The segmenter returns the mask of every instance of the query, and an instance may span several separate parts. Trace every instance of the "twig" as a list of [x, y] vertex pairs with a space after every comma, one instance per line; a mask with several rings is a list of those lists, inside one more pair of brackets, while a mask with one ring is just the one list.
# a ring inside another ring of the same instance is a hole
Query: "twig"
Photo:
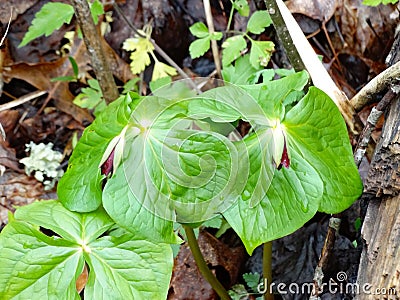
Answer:
[[[271, 1], [275, 2], [278, 9], [273, 9], [269, 11], [272, 19], [274, 13], [275, 15], [279, 9], [284, 21], [282, 25], [284, 27], [283, 31], [287, 30], [292, 40], [292, 41], [300, 56], [301, 60], [309, 73], [314, 85], [326, 93], [335, 103], [339, 109], [351, 132], [356, 133], [361, 130], [362, 124], [348, 100], [345, 94], [338, 88], [321, 62], [318, 58], [310, 44], [296, 21], [282, 0], [265, 0], [267, 7], [269, 6]], [[291, 62], [297, 60], [290, 58], [292, 51], [287, 51], [287, 53]]]
[[104, 54], [103, 48], [101, 44], [101, 39], [94, 23], [87, 0], [72, 0], [75, 13], [77, 20], [82, 32], [84, 41], [88, 51], [88, 54], [91, 60], [93, 69], [103, 94], [104, 98], [108, 104], [119, 97], [118, 90], [108, 63]]
[[7, 35], [9, 30], [12, 19], [12, 15], [13, 7], [11, 7], [10, 12], [10, 16], [7, 26], [6, 30], [2, 38], [1, 37], [0, 46], [2, 46]]
[[313, 290], [310, 296], [309, 300], [314, 300], [318, 299], [319, 292], [321, 289], [324, 276], [323, 270], [325, 269], [330, 255], [334, 246], [336, 237], [336, 233], [339, 231], [341, 220], [338, 215], [333, 215], [329, 221], [329, 225], [327, 235], [322, 249], [320, 258], [317, 266], [315, 270], [313, 281], [314, 283]]
[[367, 123], [358, 141], [354, 156], [355, 161], [357, 166], [359, 166], [365, 153], [369, 143], [372, 133], [375, 128], [378, 121], [381, 116], [386, 108], [392, 101], [398, 95], [390, 89], [384, 96], [381, 100], [376, 107], [372, 108], [369, 117], [368, 115]]
[[263, 272], [264, 284], [267, 285], [263, 288], [265, 289], [264, 298], [266, 300], [274, 300], [274, 296], [270, 289], [272, 281], [272, 241], [263, 244]]
[[231, 299], [229, 295], [225, 289], [215, 276], [212, 273], [208, 267], [201, 252], [194, 233], [193, 229], [187, 225], [183, 225], [188, 241], [188, 243], [196, 263], [200, 271], [203, 276], [210, 284], [215, 291], [222, 300], [229, 300]]
[[[217, 41], [213, 39], [211, 39], [211, 46], [214, 62], [217, 72], [218, 76], [221, 80], [222, 77], [221, 70], [221, 63], [220, 61], [218, 48]], [[208, 28], [210, 34], [212, 34], [215, 32], [212, 14], [211, 8], [209, 0], [203, 0], [203, 4], [206, 17], [206, 20]]]
[[47, 91], [37, 91], [30, 93], [16, 99], [7, 103], [0, 105], [0, 111], [3, 111], [20, 105], [26, 102], [30, 101], [47, 93]]
[[399, 82], [400, 78], [400, 61], [399, 61], [379, 74], [375, 77], [356, 94], [350, 101], [350, 102], [356, 111], [359, 111], [373, 99], [373, 96], [389, 87], [391, 84], [395, 84]]
[[[153, 45], [156, 52], [168, 63], [175, 68], [180, 75], [184, 78], [187, 79], [192, 88], [194, 88], [197, 92], [201, 93], [201, 92], [191, 78], [171, 59], [153, 39], [150, 39], [150, 41]], [[120, 8], [116, 3], [113, 3], [113, 7], [117, 12], [124, 20], [130, 28], [134, 31], [137, 36], [144, 38], [148, 38], [140, 32], [133, 24], [130, 20], [127, 19], [125, 15]]]

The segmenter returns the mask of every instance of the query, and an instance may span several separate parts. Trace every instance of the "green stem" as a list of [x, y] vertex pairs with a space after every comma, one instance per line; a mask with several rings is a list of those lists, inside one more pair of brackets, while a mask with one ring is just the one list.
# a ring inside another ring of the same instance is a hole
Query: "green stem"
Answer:
[[226, 30], [228, 32], [230, 29], [233, 16], [234, 10], [233, 4], [232, 2], [232, 7], [230, 13], [228, 22]]
[[213, 274], [208, 267], [201, 252], [196, 238], [193, 229], [187, 225], [183, 225], [187, 237], [188, 243], [196, 263], [200, 271], [203, 276], [210, 284], [215, 291], [222, 300], [229, 300], [231, 299], [229, 295], [223, 286]]
[[295, 46], [288, 30], [287, 30], [285, 22], [277, 5], [276, 0], [264, 0], [266, 6], [273, 22], [274, 27], [279, 38], [294, 69], [297, 71], [305, 70], [306, 68]]
[[272, 241], [263, 244], [263, 275], [264, 279], [263, 283], [267, 285], [265, 288], [266, 291], [264, 295], [264, 299], [267, 300], [274, 300], [274, 296], [272, 292], [271, 294], [270, 288], [272, 281]]

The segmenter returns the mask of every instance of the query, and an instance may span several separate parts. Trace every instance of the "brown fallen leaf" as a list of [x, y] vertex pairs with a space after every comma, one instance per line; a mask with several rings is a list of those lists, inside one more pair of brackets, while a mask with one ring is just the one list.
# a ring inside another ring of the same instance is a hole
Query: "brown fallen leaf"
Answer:
[[[52, 78], [63, 76], [72, 75], [72, 67], [67, 57], [62, 57], [52, 62], [30, 63], [23, 62], [19, 63], [14, 63], [9, 55], [6, 55], [3, 70], [3, 77], [5, 82], [8, 83], [14, 78], [23, 80], [40, 90], [48, 91], [48, 95], [45, 101], [46, 105], [50, 99], [53, 99], [56, 106], [60, 110], [73, 116], [78, 121], [85, 124], [93, 120], [92, 116], [85, 110], [72, 103], [75, 97], [71, 92], [69, 88], [68, 82], [62, 81], [51, 82]], [[129, 65], [119, 57], [107, 43], [103, 39], [103, 44], [106, 55], [109, 60], [111, 71], [120, 81], [125, 82], [134, 77], [130, 70]], [[69, 55], [74, 58], [78, 65], [80, 73], [88, 72], [91, 68], [89, 59], [83, 41], [79, 39], [75, 39]]]
[[[205, 300], [218, 299], [217, 295], [200, 273], [195, 262], [188, 245], [182, 245], [179, 253], [176, 258], [168, 296], [169, 300], [178, 300], [188, 299]], [[241, 264], [244, 260], [245, 252], [242, 246], [231, 248], [217, 239], [206, 231], [202, 230], [199, 234], [198, 241], [200, 249], [210, 269], [223, 285], [228, 289], [235, 283], [239, 274], [241, 268]]]
[[16, 206], [23, 206], [33, 202], [35, 199], [56, 199], [58, 195], [53, 191], [44, 191], [43, 183], [38, 182], [35, 178], [8, 169], [3, 176], [0, 176], [0, 224], [4, 224], [8, 223], [8, 212], [14, 212]]
[[88, 269], [86, 263], [82, 272], [79, 276], [76, 282], [76, 289], [78, 293], [81, 293], [82, 289], [83, 290], [87, 283], [88, 279]]

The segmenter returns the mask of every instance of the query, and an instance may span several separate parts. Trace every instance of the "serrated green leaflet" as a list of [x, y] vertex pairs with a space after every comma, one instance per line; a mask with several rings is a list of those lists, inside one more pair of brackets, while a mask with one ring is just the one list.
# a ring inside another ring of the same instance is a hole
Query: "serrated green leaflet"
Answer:
[[259, 34], [263, 32], [264, 31], [266, 27], [270, 26], [272, 23], [271, 17], [267, 11], [264, 11], [260, 10], [262, 11], [257, 11], [253, 13], [248, 22], [247, 27], [247, 31], [248, 31], [255, 34]]
[[256, 72], [260, 70], [260, 66], [253, 67], [249, 61], [249, 56], [248, 54], [238, 58], [235, 62], [234, 66], [232, 65], [227, 66], [222, 70], [222, 74], [224, 81], [229, 82], [233, 84], [242, 85], [256, 82], [250, 82]]
[[234, 3], [233, 4], [234, 8], [238, 11], [241, 16], [247, 17], [249, 14], [250, 9], [247, 1], [245, 0], [236, 0], [232, 2]]
[[262, 67], [266, 67], [268, 64], [270, 60], [272, 53], [274, 50], [274, 43], [269, 41], [257, 41], [251, 40], [250, 61], [251, 65], [255, 68]]
[[189, 52], [192, 59], [200, 57], [206, 53], [209, 50], [210, 46], [210, 37], [206, 36], [208, 37], [201, 38], [196, 40], [191, 43], [189, 47]]
[[203, 38], [209, 36], [209, 32], [207, 26], [202, 22], [198, 22], [194, 24], [193, 24], [189, 29], [192, 34], [196, 37], [199, 38]]
[[126, 97], [121, 97], [109, 105], [95, 120], [91, 125], [86, 128], [73, 153], [70, 159], [68, 168], [58, 185], [57, 192], [60, 200], [69, 210], [85, 212], [92, 211], [98, 208], [101, 202], [102, 193], [101, 184], [103, 177], [100, 172], [99, 164], [108, 144], [114, 137], [118, 135], [130, 120], [132, 110], [139, 100], [135, 94], [130, 94], [136, 97], [133, 101], [129, 93]]
[[[138, 299], [166, 299], [172, 268], [172, 252], [170, 246], [162, 243], [156, 244], [139, 239], [136, 235], [124, 233], [122, 229], [114, 230], [121, 235], [106, 235], [106, 231], [114, 224], [104, 212], [88, 213], [79, 214], [68, 211], [57, 201], [49, 200], [35, 203], [16, 210], [15, 218], [3, 230], [0, 235], [0, 299], [80, 299], [76, 289], [76, 281], [84, 266], [85, 260], [89, 266], [89, 279], [85, 288], [85, 299], [125, 299], [130, 295]], [[63, 237], [50, 237], [40, 232], [38, 226], [60, 233]]]
[[19, 46], [20, 47], [24, 46], [34, 39], [42, 35], [48, 36], [61, 27], [65, 23], [69, 24], [71, 20], [74, 13], [74, 10], [72, 6], [67, 4], [55, 2], [46, 3], [36, 15], [33, 21], [26, 34], [21, 42]]
[[245, 40], [243, 36], [241, 35], [236, 35], [225, 40], [225, 41], [222, 45], [223, 50], [222, 51], [222, 62], [223, 66], [227, 66], [230, 64], [241, 55], [241, 51], [245, 49], [247, 45]]

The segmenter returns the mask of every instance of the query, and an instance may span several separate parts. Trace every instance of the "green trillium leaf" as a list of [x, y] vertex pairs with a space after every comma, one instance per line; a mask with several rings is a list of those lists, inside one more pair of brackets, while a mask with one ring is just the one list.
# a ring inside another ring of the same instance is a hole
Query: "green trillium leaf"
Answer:
[[[79, 213], [68, 211], [59, 201], [49, 200], [37, 202], [17, 209], [15, 218], [11, 218], [9, 223], [0, 234], [0, 299], [63, 299], [67, 300], [80, 298], [76, 289], [76, 280], [83, 270], [85, 262], [89, 265], [89, 278], [85, 288], [84, 295], [86, 299], [124, 299], [129, 296], [136, 299], [166, 299], [173, 265], [172, 251], [169, 245], [161, 243], [156, 244], [143, 240], [139, 236], [127, 232], [121, 228], [115, 228], [115, 224], [102, 209], [89, 213]], [[53, 231], [61, 236], [48, 236], [39, 230], [39, 226]], [[108, 233], [112, 225], [115, 231]]]

